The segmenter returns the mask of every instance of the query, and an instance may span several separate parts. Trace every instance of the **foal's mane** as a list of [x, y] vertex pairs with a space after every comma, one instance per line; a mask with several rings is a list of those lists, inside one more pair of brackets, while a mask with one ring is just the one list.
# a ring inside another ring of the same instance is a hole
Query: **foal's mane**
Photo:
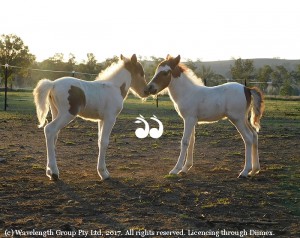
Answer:
[[124, 61], [122, 60], [117, 61], [119, 62], [115, 62], [113, 63], [109, 66], [103, 70], [99, 73], [95, 80], [98, 81], [104, 81], [110, 79], [114, 74], [120, 70], [121, 70], [124, 65]]
[[[172, 75], [176, 78], [180, 76], [182, 74], [184, 74], [188, 80], [194, 84], [200, 86], [204, 86], [203, 80], [197, 76], [194, 72], [183, 63], [179, 62], [172, 71]], [[175, 58], [169, 55], [168, 54], [167, 59], [160, 63], [161, 66], [168, 65], [171, 67], [172, 62], [174, 59]]]
[[175, 70], [178, 67], [181, 72], [186, 76], [186, 78], [196, 85], [200, 86], [204, 86], [203, 80], [201, 78], [197, 77], [197, 75], [189, 68], [184, 64], [183, 63], [179, 63], [176, 67]]

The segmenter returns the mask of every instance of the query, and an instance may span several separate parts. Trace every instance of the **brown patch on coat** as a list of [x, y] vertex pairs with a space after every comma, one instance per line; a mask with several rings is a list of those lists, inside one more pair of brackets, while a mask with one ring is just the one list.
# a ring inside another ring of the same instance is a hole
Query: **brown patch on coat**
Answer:
[[153, 80], [153, 82], [157, 84], [158, 85], [160, 85], [160, 91], [166, 88], [169, 84], [171, 80], [171, 75], [170, 71], [166, 72], [167, 71], [162, 71], [160, 72], [159, 72]]
[[70, 105], [70, 109], [69, 110], [70, 114], [74, 115], [75, 116], [79, 113], [80, 109], [86, 105], [86, 98], [84, 93], [82, 89], [78, 87], [72, 85], [68, 92], [69, 94], [68, 100]]
[[128, 91], [126, 89], [126, 83], [123, 83], [120, 88], [121, 94], [123, 98], [123, 100], [126, 96]]
[[172, 75], [175, 79], [176, 78], [180, 77], [181, 73], [185, 72], [188, 68], [183, 64], [180, 64], [176, 66], [172, 71]]
[[251, 89], [247, 87], [244, 87], [244, 91], [247, 103], [247, 107], [248, 109], [251, 103]]
[[178, 63], [180, 64], [174, 66], [172, 63], [173, 59], [174, 58], [170, 57], [168, 59], [161, 62], [158, 66], [158, 67], [168, 65], [172, 70], [171, 72], [173, 77], [176, 78], [180, 77], [181, 73], [182, 73], [188, 70], [188, 67], [182, 63]]

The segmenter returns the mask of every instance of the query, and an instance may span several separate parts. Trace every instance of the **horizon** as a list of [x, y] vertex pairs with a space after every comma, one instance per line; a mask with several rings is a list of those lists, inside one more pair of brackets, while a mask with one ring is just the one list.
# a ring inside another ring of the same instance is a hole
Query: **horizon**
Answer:
[[84, 3], [80, 1], [64, 1], [58, 0], [37, 2], [33, 0], [24, 1], [20, 0], [12, 0], [6, 3], [6, 8], [15, 10], [12, 18], [11, 11], [4, 11], [0, 16], [0, 21], [5, 23], [0, 26], [0, 34], [15, 34], [21, 38], [32, 54], [36, 56], [36, 61], [40, 62], [53, 56], [57, 53], [62, 53], [66, 61], [70, 53], [74, 54], [76, 62], [80, 63], [87, 58], [87, 53], [93, 53], [98, 62], [122, 54], [130, 57], [133, 53], [148, 59], [152, 56], [164, 58], [167, 54], [176, 55], [180, 54], [183, 60], [200, 61], [204, 62], [225, 61], [239, 58], [246, 59], [265, 59], [276, 58], [290, 60], [300, 60], [300, 49], [298, 41], [300, 37], [300, 17], [296, 3], [292, 0], [286, 0], [284, 5], [278, 0], [270, 2], [256, 0], [243, 2], [232, 0], [224, 2], [219, 0], [205, 1], [187, 0], [184, 5], [178, 0], [172, 2], [155, 0], [141, 4], [140, 1], [133, 0], [128, 3], [120, 0], [103, 1], [87, 0]]
[[[181, 61], [181, 62], [186, 63], [190, 60], [193, 62], [207, 63], [218, 62], [234, 61], [239, 58], [236, 58], [227, 59], [221, 60], [223, 59], [217, 60], [205, 60], [207, 61], [197, 59], [193, 60], [189, 58], [183, 58]], [[247, 60], [247, 59], [255, 61], [256, 60], [276, 60], [295, 61], [300, 61], [300, 57], [299, 59], [289, 59], [277, 57], [272, 57], [274, 58], [240, 58], [243, 60]], [[138, 61], [141, 56], [141, 61], [149, 61], [151, 62], [154, 61], [149, 58], [153, 56], [146, 57], [138, 55], [137, 54], [138, 59]], [[40, 61], [34, 60], [38, 63], [40, 63], [54, 56], [52, 56]], [[77, 65], [82, 63], [86, 63], [83, 61], [86, 59], [84, 59], [79, 62], [75, 60], [75, 61]], [[104, 60], [98, 60], [96, 57], [97, 63], [101, 63], [105, 61], [105, 59]], [[64, 59], [62, 62], [66, 63], [68, 60], [68, 59], [64, 57]], [[107, 58], [106, 59], [111, 58], [112, 58], [117, 55], [112, 56]], [[130, 57], [130, 55], [125, 55], [126, 57]], [[159, 58], [158, 56], [154, 56], [154, 57]], [[116, 57], [120, 58], [119, 56]], [[160, 57], [163, 58], [165, 57]]]

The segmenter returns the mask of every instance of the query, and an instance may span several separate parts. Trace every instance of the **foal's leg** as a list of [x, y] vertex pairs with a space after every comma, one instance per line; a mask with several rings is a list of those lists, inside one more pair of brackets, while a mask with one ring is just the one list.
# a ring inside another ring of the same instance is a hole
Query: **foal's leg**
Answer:
[[52, 121], [56, 118], [58, 114], [58, 110], [52, 98], [49, 98], [50, 108], [51, 109]]
[[247, 125], [247, 123], [246, 119], [242, 119], [234, 122], [233, 123], [241, 135], [243, 139], [245, 146], [245, 163], [243, 171], [239, 174], [239, 177], [247, 177], [252, 168], [252, 152], [253, 138], [253, 134], [251, 130]]
[[[52, 121], [54, 121], [58, 114], [58, 110], [51, 96], [49, 99], [50, 104], [50, 108], [52, 117]], [[55, 140], [55, 146], [57, 141], [58, 135], [58, 133], [60, 132], [58, 132], [55, 137], [54, 142]]]
[[258, 173], [259, 173], [260, 167], [258, 151], [258, 135], [255, 129], [252, 128], [248, 121], [247, 120], [247, 124], [251, 131], [252, 131], [253, 135], [252, 155], [252, 171], [248, 174], [252, 176]]
[[58, 133], [60, 130], [62, 128], [75, 118], [76, 117], [68, 113], [67, 113], [60, 115], [60, 114], [50, 123], [45, 126], [44, 131], [46, 140], [47, 152], [47, 164], [46, 175], [52, 180], [57, 180], [59, 177], [59, 172], [56, 161], [55, 146], [56, 141]]
[[97, 167], [98, 173], [102, 180], [109, 178], [109, 173], [106, 167], [105, 158], [106, 151], [109, 143], [109, 139], [111, 132], [116, 120], [115, 116], [114, 118], [107, 118], [102, 121], [98, 123], [99, 137], [98, 142], [99, 150], [99, 154]]
[[195, 140], [195, 125], [193, 131], [192, 129], [192, 133], [191, 135], [188, 149], [186, 159], [186, 163], [185, 161], [184, 167], [183, 167], [181, 172], [187, 173], [187, 172], [193, 165], [193, 155]]
[[181, 151], [177, 162], [175, 166], [169, 173], [172, 174], [178, 174], [181, 170], [183, 166], [184, 160], [186, 156], [188, 145], [189, 147], [190, 138], [195, 126], [197, 119], [195, 118], [186, 118], [188, 119], [184, 119], [184, 131], [183, 136], [181, 142]]

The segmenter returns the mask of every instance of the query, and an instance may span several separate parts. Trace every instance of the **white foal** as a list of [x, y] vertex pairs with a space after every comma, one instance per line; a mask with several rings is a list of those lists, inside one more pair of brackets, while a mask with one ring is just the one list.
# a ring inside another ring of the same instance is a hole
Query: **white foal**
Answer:
[[[201, 79], [197, 78], [194, 73], [180, 62], [180, 55], [175, 58], [169, 56], [157, 66], [156, 72], [152, 79], [147, 85], [146, 93], [155, 94], [167, 88], [172, 101], [177, 112], [183, 118], [184, 124], [184, 131], [181, 143], [181, 151], [176, 165], [169, 173], [176, 174], [180, 172], [186, 172], [193, 166], [193, 154], [195, 139], [195, 126], [197, 122], [201, 123], [214, 122], [227, 117], [237, 129], [243, 138], [245, 146], [245, 163], [244, 168], [239, 176], [246, 177], [249, 175], [254, 175], [259, 172], [260, 168], [258, 153], [258, 132], [260, 128], [260, 121], [264, 108], [263, 94], [256, 87], [249, 88], [237, 83], [227, 83], [219, 86], [211, 87], [204, 86]], [[249, 123], [248, 114], [251, 109], [251, 118]]]
[[43, 127], [50, 107], [52, 115], [52, 121], [44, 127], [44, 131], [46, 139], [47, 153], [47, 162], [46, 175], [51, 179], [56, 181], [59, 177], [59, 171], [57, 165], [55, 151], [55, 147], [59, 131], [78, 116], [85, 119], [98, 122], [99, 137], [98, 141], [99, 149], [99, 154], [97, 168], [99, 175], [103, 180], [109, 178], [109, 173], [106, 167], [105, 159], [105, 155], [109, 142], [109, 138], [117, 116], [123, 108], [123, 103], [130, 88], [141, 97], [146, 97], [144, 90], [146, 86], [146, 82], [142, 65], [138, 62], [135, 54], [129, 60], [121, 55], [121, 58], [117, 64], [114, 64], [99, 74], [95, 81], [85, 81], [71, 77], [65, 77], [52, 81], [45, 79], [39, 81], [33, 92], [37, 115], [40, 124], [39, 127]]

